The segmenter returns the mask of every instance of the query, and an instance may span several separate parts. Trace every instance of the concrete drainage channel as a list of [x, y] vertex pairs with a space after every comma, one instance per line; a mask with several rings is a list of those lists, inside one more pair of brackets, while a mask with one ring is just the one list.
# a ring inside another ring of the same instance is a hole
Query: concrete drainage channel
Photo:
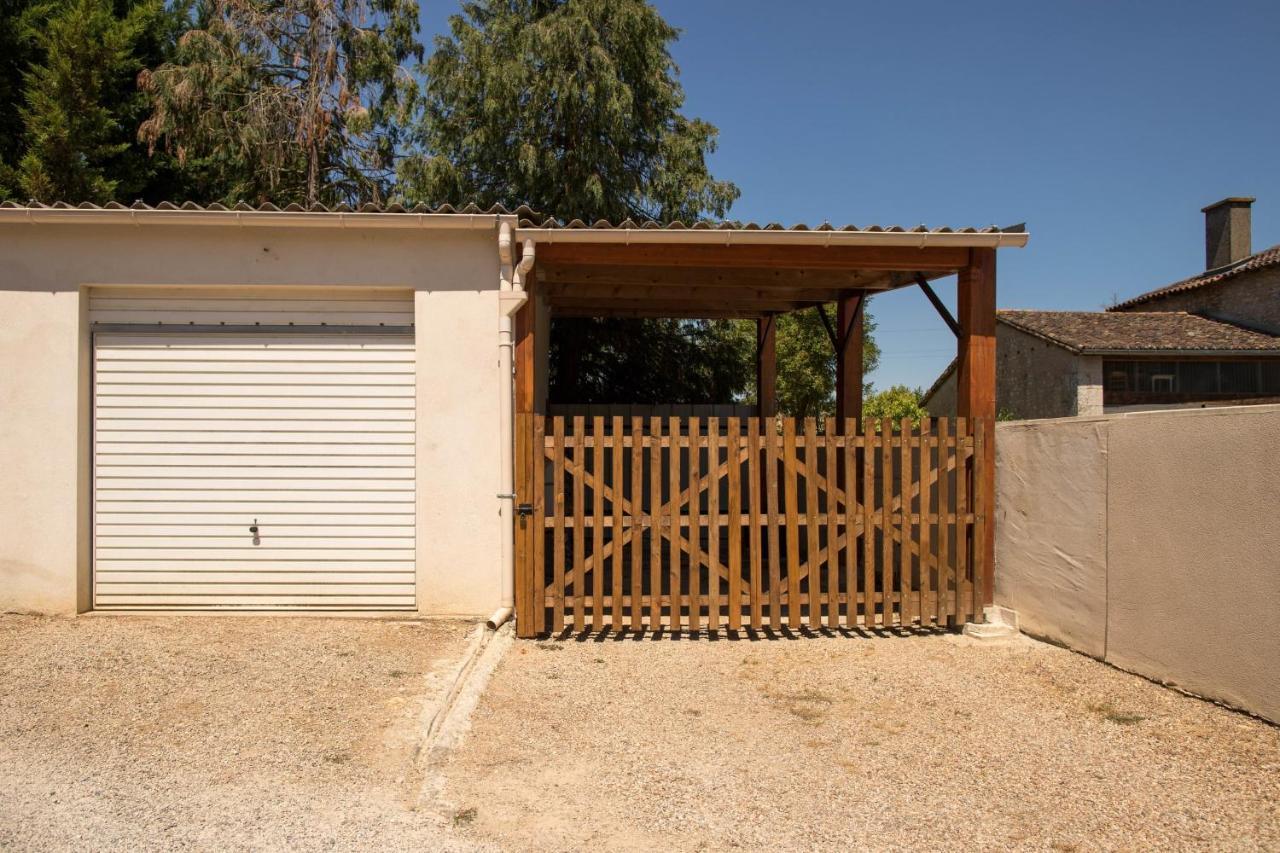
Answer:
[[458, 661], [427, 676], [428, 699], [419, 718], [420, 741], [416, 758], [422, 784], [418, 797], [418, 806], [444, 816], [448, 814], [447, 804], [442, 801], [443, 777], [436, 769], [470, 728], [471, 716], [499, 662], [513, 643], [514, 635], [513, 624], [509, 622], [496, 631], [491, 631], [483, 624], [476, 626], [469, 640], [467, 650]]

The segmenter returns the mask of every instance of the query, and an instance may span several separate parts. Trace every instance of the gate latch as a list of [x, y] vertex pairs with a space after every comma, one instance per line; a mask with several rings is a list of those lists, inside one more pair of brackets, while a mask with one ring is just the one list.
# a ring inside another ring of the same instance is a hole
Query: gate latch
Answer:
[[526, 503], [522, 503], [517, 506], [516, 511], [519, 516], [529, 516], [533, 514], [533, 508], [532, 504]]

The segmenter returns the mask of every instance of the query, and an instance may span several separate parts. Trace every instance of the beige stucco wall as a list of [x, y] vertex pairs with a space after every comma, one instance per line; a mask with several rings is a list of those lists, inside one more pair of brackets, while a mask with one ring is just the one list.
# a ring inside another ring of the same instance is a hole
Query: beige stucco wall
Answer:
[[997, 428], [997, 601], [1017, 609], [1027, 630], [1104, 659], [1120, 667], [1280, 721], [1280, 636], [1274, 625], [1280, 579], [1280, 405], [1140, 413], [1081, 419], [1002, 424]]
[[418, 372], [418, 597], [420, 612], [478, 615], [494, 609], [500, 597], [498, 486], [497, 255], [495, 229], [470, 231], [36, 224], [4, 224], [0, 226], [0, 508], [0, 611], [76, 612], [89, 606], [89, 335], [84, 313], [87, 287], [117, 285], [180, 285], [388, 287], [414, 290]]
[[1092, 419], [1032, 421], [997, 425], [997, 490], [996, 599], [1019, 611], [1024, 628], [1035, 635], [1050, 637], [1096, 657], [1104, 657], [1106, 640], [1107, 492], [1106, 424]]

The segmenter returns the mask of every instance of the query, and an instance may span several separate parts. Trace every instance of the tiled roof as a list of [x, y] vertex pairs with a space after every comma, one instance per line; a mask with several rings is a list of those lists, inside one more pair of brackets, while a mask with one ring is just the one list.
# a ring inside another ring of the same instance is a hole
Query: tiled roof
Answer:
[[1001, 322], [1078, 353], [1129, 352], [1139, 353], [1178, 352], [1264, 352], [1280, 354], [1280, 338], [1231, 324], [1183, 312], [1110, 312], [999, 310], [996, 315]]
[[357, 206], [342, 204], [331, 206], [316, 204], [305, 206], [294, 203], [282, 208], [269, 203], [254, 205], [242, 202], [230, 207], [217, 203], [201, 205], [189, 201], [181, 203], [162, 202], [153, 206], [137, 201], [130, 205], [113, 202], [105, 204], [55, 202], [48, 205], [33, 201], [24, 204], [7, 201], [0, 204], [0, 209], [121, 210], [143, 210], [269, 212], [455, 214], [517, 216], [520, 228], [573, 229], [739, 230], [758, 231], [896, 233], [966, 234], [1020, 234], [1026, 232], [1025, 223], [1003, 228], [993, 226], [960, 228], [915, 226], [908, 228], [898, 225], [834, 226], [827, 222], [816, 226], [801, 224], [786, 226], [779, 223], [760, 224], [755, 222], [699, 220], [687, 224], [678, 220], [668, 222], [624, 220], [616, 224], [603, 219], [589, 223], [576, 218], [567, 222], [537, 212], [525, 205], [512, 209], [499, 204], [486, 209], [474, 204], [458, 207], [446, 204], [437, 206], [365, 203]]
[[1111, 307], [1108, 311], [1124, 311], [1129, 308], [1171, 294], [1200, 288], [1218, 283], [1235, 277], [1245, 273], [1280, 265], [1280, 245], [1276, 245], [1248, 257], [1227, 268], [1207, 272], [1145, 293]]
[[153, 206], [137, 200], [128, 206], [115, 201], [100, 205], [87, 202], [76, 204], [61, 201], [48, 204], [32, 201], [25, 203], [7, 201], [0, 203], [0, 209], [117, 210], [243, 212], [383, 213], [491, 215], [518, 216], [532, 220], [542, 216], [524, 205], [513, 210], [497, 204], [486, 209], [472, 203], [459, 208], [446, 204], [435, 206], [420, 204], [412, 205], [366, 203], [354, 206], [343, 204], [328, 206], [319, 203], [306, 206], [295, 203], [282, 207], [269, 203], [251, 205], [242, 201], [232, 206], [215, 203], [204, 205], [189, 201], [181, 203], [164, 201]]

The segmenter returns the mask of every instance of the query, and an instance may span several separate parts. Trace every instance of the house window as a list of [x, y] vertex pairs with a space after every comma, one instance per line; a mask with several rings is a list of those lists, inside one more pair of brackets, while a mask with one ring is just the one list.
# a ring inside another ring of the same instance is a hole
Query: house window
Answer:
[[1104, 361], [1104, 405], [1189, 402], [1264, 396], [1280, 396], [1280, 360], [1196, 360], [1176, 361], [1136, 360]]

